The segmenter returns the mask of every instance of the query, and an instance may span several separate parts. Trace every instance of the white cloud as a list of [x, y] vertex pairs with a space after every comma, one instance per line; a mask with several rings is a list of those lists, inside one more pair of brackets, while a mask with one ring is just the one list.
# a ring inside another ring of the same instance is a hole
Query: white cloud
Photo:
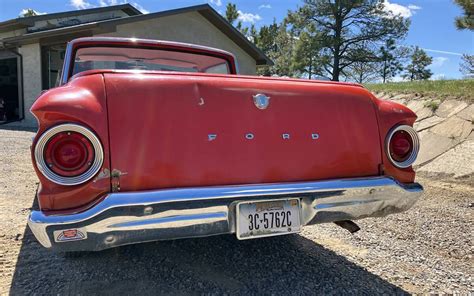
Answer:
[[438, 50], [434, 49], [422, 48], [424, 50], [428, 52], [431, 52], [438, 53], [451, 55], [462, 56], [462, 53], [453, 52], [449, 51]]
[[131, 3], [131, 5], [132, 5], [144, 14], [146, 14], [150, 13], [150, 11], [146, 9], [142, 6], [139, 4], [135, 2]]
[[262, 19], [258, 14], [246, 13], [243, 12], [239, 10], [238, 13], [239, 14], [238, 19], [239, 20], [243, 22], [254, 23]]
[[210, 3], [219, 7], [220, 6], [222, 6], [222, 1], [220, 0], [209, 0]]
[[96, 6], [84, 0], [70, 0], [70, 5], [77, 9], [85, 9], [94, 7]]
[[406, 81], [408, 80], [400, 76], [395, 76], [397, 77], [394, 77], [389, 81], [394, 82], [401, 82]]
[[448, 59], [450, 58], [442, 57], [434, 57], [433, 60], [432, 65], [430, 66], [435, 67], [439, 67], [443, 66], [444, 63], [450, 60]]
[[270, 9], [273, 7], [269, 4], [263, 4], [259, 6], [258, 9]]
[[43, 12], [39, 12], [33, 9], [29, 8], [25, 9], [22, 9], [19, 14], [19, 17], [23, 17], [26, 13], [28, 13], [29, 10], [33, 10], [33, 12], [37, 15], [43, 15], [47, 13]]
[[129, 3], [144, 14], [146, 14], [150, 13], [150, 11], [146, 9], [138, 3], [136, 2], [130, 2], [126, 0], [120, 0], [122, 1], [116, 0], [99, 0], [99, 6], [103, 7], [108, 6], [123, 4]]
[[387, 0], [384, 4], [384, 10], [390, 13], [395, 16], [400, 16], [404, 18], [408, 18], [415, 14], [415, 11], [421, 9], [421, 7], [412, 4], [407, 6], [399, 5], [401, 4], [391, 3]]
[[[103, 7], [106, 6], [115, 5], [119, 4], [117, 0], [99, 0], [99, 6]], [[124, 1], [123, 3], [125, 3]]]
[[415, 5], [412, 4], [408, 5], [408, 8], [411, 10], [420, 10], [421, 8], [422, 7]]
[[445, 80], [447, 79], [446, 74], [442, 73], [438, 73], [440, 74], [435, 74], [431, 76], [430, 80]]

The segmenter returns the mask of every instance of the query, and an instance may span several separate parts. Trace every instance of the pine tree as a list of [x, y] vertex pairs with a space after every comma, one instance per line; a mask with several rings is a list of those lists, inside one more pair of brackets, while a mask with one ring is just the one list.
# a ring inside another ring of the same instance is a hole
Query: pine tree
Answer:
[[287, 29], [285, 22], [278, 24], [273, 19], [273, 24], [262, 26], [256, 37], [256, 41], [255, 44], [274, 62], [274, 66], [264, 66], [257, 69], [257, 74], [267, 76], [295, 76], [292, 66], [292, 56], [295, 40], [291, 33]]
[[470, 78], [474, 78], [474, 55], [464, 54], [463, 55], [461, 59], [460, 70], [461, 74], [462, 73], [466, 76]]
[[302, 31], [315, 30], [321, 32], [320, 39], [321, 49], [318, 53], [324, 68], [334, 80], [338, 81], [341, 74], [347, 67], [356, 62], [362, 62], [368, 58], [360, 55], [360, 49], [363, 44], [380, 42], [389, 39], [399, 39], [405, 36], [409, 26], [409, 21], [398, 15], [393, 15], [384, 8], [384, 0], [354, 0], [350, 1], [334, 0], [305, 0], [305, 5], [294, 12], [289, 12], [288, 19], [295, 29]]
[[317, 37], [307, 32], [302, 32], [296, 40], [295, 45], [294, 52], [292, 56], [291, 67], [293, 72], [299, 76], [306, 77], [310, 80], [316, 76], [324, 76], [321, 59], [318, 54], [320, 49], [320, 44]]
[[239, 15], [236, 5], [229, 2], [226, 6], [226, 10], [225, 17], [229, 23], [233, 25], [236, 20], [238, 19]]
[[411, 58], [410, 56], [411, 62], [405, 67], [405, 72], [402, 77], [411, 81], [418, 80], [426, 80], [430, 78], [433, 74], [431, 70], [427, 68], [433, 61], [432, 57], [428, 56], [424, 50], [417, 46], [412, 49]]
[[394, 39], [388, 39], [385, 43], [379, 50], [379, 71], [378, 71], [383, 83], [385, 83], [390, 80], [403, 70], [403, 66], [402, 62], [408, 54], [408, 48], [404, 47], [397, 47]]
[[20, 16], [21, 17], [29, 17], [38, 15], [38, 13], [34, 10], [30, 8], [29, 8], [25, 10], [24, 10]]
[[460, 6], [463, 11], [463, 15], [456, 18], [455, 21], [456, 27], [461, 30], [465, 29], [474, 30], [474, 1], [472, 0], [455, 0], [456, 3]]

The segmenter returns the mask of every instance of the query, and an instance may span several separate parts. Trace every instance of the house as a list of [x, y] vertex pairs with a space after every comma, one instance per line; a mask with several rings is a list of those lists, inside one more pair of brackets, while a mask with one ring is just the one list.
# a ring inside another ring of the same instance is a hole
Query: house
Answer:
[[130, 37], [176, 41], [203, 45], [222, 49], [233, 53], [236, 57], [241, 74], [255, 75], [257, 65], [272, 65], [271, 60], [267, 57], [253, 44], [210, 6], [206, 4], [147, 14], [143, 14], [130, 4], [112, 6], [25, 17], [0, 22], [0, 102], [4, 101], [4, 112], [8, 121], [18, 121], [25, 126], [36, 126], [36, 120], [28, 111], [41, 92], [55, 86], [62, 67], [66, 43], [74, 38], [89, 36], [101, 36]]

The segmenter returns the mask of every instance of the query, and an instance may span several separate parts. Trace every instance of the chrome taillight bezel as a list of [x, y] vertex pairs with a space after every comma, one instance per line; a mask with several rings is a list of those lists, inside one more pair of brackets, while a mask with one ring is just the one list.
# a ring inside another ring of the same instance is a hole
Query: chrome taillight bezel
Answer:
[[[407, 125], [399, 125], [394, 128], [388, 133], [385, 144], [386, 154], [391, 163], [395, 166], [399, 168], [407, 168], [411, 166], [416, 160], [420, 147], [420, 141], [418, 136], [415, 130], [411, 126]], [[404, 131], [409, 134], [412, 140], [413, 146], [412, 150], [409, 156], [405, 161], [399, 162], [393, 159], [391, 155], [390, 146], [390, 142], [394, 134], [399, 131]]]
[[[104, 158], [103, 150], [101, 142], [95, 134], [87, 128], [77, 124], [68, 123], [66, 124], [60, 124], [49, 129], [42, 134], [35, 146], [34, 153], [36, 164], [40, 172], [49, 180], [59, 185], [70, 186], [82, 184], [88, 181], [98, 173], [102, 166]], [[88, 170], [78, 176], [66, 177], [57, 174], [50, 169], [44, 158], [44, 153], [46, 145], [51, 138], [56, 134], [69, 131], [80, 133], [90, 141], [94, 149], [95, 157]]]

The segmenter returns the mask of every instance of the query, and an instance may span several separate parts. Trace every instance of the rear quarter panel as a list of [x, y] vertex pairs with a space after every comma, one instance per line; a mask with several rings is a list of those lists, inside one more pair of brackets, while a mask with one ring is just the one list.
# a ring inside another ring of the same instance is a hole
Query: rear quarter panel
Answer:
[[39, 129], [33, 141], [32, 150], [33, 165], [40, 180], [40, 187], [37, 194], [40, 208], [44, 211], [74, 209], [94, 202], [97, 198], [110, 191], [110, 177], [100, 178], [95, 177], [86, 183], [73, 186], [64, 186], [56, 184], [46, 179], [38, 169], [34, 156], [34, 148], [37, 141], [43, 132], [54, 126], [64, 123], [74, 123], [82, 125], [94, 132], [101, 142], [104, 150], [104, 161], [99, 175], [110, 170], [110, 163], [107, 116], [107, 109], [103, 78], [102, 74], [96, 74], [77, 78], [66, 85], [52, 89], [42, 94], [31, 107], [31, 111], [37, 119], [39, 124]]
[[377, 109], [380, 135], [380, 140], [383, 153], [382, 152], [383, 171], [384, 175], [390, 176], [403, 183], [413, 183], [415, 178], [415, 173], [412, 167], [401, 169], [394, 166], [387, 157], [387, 147], [386, 138], [390, 130], [396, 126], [401, 125], [406, 125], [413, 126], [414, 123], [417, 117], [415, 113], [405, 106], [397, 103], [385, 100], [380, 100], [371, 94]]

